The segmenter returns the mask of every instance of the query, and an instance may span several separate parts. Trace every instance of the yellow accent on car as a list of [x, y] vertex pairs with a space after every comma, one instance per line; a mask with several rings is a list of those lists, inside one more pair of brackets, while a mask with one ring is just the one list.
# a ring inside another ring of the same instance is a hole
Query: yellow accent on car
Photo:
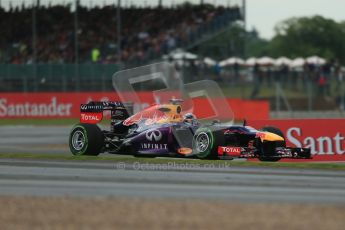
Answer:
[[164, 112], [165, 118], [159, 120], [157, 123], [164, 123], [175, 122], [179, 122], [183, 121], [182, 115], [181, 114], [177, 112], [180, 107], [180, 105], [166, 104], [162, 105], [159, 108], [160, 111]]
[[261, 142], [262, 141], [284, 141], [284, 138], [276, 134], [269, 132], [261, 132], [265, 135], [260, 135]]
[[179, 153], [185, 155], [191, 154], [192, 153], [192, 149], [190, 148], [180, 148], [176, 151]]

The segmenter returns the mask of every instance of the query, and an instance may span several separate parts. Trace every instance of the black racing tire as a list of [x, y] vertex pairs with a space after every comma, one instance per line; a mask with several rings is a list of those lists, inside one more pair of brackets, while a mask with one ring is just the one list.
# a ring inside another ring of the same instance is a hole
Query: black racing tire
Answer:
[[[271, 146], [273, 147], [286, 147], [286, 143], [285, 138], [283, 133], [279, 128], [271, 126], [266, 126], [261, 129], [261, 131], [263, 131], [270, 132], [278, 135], [284, 138], [284, 141], [280, 142], [275, 142], [271, 144], [275, 146]], [[276, 162], [280, 160], [282, 158], [270, 156], [268, 156], [274, 154], [271, 152], [265, 152], [263, 149], [264, 156], [259, 157], [260, 162], [261, 161], [268, 162]], [[268, 145], [268, 143], [264, 143], [267, 145]], [[267, 147], [270, 149], [270, 146]], [[267, 148], [262, 148], [265, 149]]]
[[99, 155], [104, 145], [104, 136], [101, 130], [97, 125], [93, 124], [84, 124], [80, 123], [80, 124], [75, 125], [72, 129], [69, 136], [69, 144], [70, 150], [73, 155], [80, 156], [82, 155], [95, 156]]
[[224, 144], [224, 136], [223, 131], [218, 129], [214, 127], [202, 127], [198, 129], [197, 129], [194, 135], [192, 144], [193, 148], [193, 154], [199, 158], [200, 159], [218, 159], [218, 146], [220, 146]]

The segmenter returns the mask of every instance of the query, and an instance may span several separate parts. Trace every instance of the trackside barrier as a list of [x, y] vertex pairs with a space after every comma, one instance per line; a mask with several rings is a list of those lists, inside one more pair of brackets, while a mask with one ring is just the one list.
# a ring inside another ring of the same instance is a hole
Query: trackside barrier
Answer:
[[[288, 120], [252, 120], [248, 121], [248, 125], [258, 128], [266, 126], [275, 126], [282, 130], [287, 141], [287, 146], [304, 147], [311, 148], [311, 152], [314, 158], [310, 160], [293, 160], [293, 162], [300, 161], [341, 161], [345, 162], [345, 119], [290, 119]], [[289, 161], [291, 160], [285, 159], [281, 161]]]
[[[77, 118], [81, 115], [79, 111], [81, 103], [86, 103], [90, 101], [115, 101], [120, 99], [117, 94], [113, 92], [92, 92], [70, 93], [60, 93], [62, 92], [52, 93], [0, 93], [0, 118], [55, 118]], [[255, 101], [236, 99], [227, 99], [229, 105], [234, 112], [235, 120], [250, 119], [269, 119], [269, 105], [268, 101]], [[193, 111], [198, 118], [203, 118], [208, 117], [213, 110], [205, 98], [193, 98]], [[134, 104], [134, 113], [156, 102], [152, 92], [139, 92], [138, 94], [141, 101], [139, 104]]]

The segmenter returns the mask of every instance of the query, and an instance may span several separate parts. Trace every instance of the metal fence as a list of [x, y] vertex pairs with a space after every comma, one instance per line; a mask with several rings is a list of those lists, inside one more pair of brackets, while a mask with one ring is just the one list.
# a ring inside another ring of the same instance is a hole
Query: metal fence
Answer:
[[[195, 65], [186, 62], [181, 66], [176, 66], [182, 78], [185, 83], [206, 79], [215, 80], [221, 87], [224, 93], [227, 97], [257, 100], [269, 100], [271, 105], [271, 110], [276, 112], [285, 111], [289, 112], [298, 111], [333, 110], [344, 111], [345, 105], [345, 81], [344, 76], [331, 75], [326, 84], [322, 85], [313, 79], [305, 78], [302, 72], [290, 72], [282, 77], [279, 71], [262, 72], [260, 77], [254, 75], [252, 68], [244, 68], [237, 72], [230, 68], [220, 70], [214, 66]], [[113, 91], [112, 78], [113, 74], [119, 70], [118, 65], [92, 64], [82, 64], [78, 65], [70, 64], [40, 64], [35, 67], [34, 65], [24, 65], [0, 64], [0, 93], [13, 92], [59, 92], [82, 91]], [[153, 90], [162, 85], [157, 86], [148, 84], [143, 84], [137, 89], [142, 90]]]
[[0, 92], [48, 92], [55, 91], [59, 92], [74, 91], [109, 91], [113, 89], [111, 77], [118, 70], [118, 66], [109, 64], [108, 65], [102, 64], [81, 64], [77, 65], [71, 64], [46, 64], [30, 65], [20, 64], [16, 65], [10, 64], [0, 64]]

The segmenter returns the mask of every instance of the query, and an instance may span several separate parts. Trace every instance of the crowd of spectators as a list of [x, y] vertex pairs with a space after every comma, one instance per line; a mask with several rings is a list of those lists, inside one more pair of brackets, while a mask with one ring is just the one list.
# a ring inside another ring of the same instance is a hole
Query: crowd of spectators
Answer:
[[309, 63], [305, 61], [304, 64], [297, 66], [290, 66], [286, 64], [274, 65], [261, 65], [257, 63], [253, 65], [231, 65], [224, 68], [219, 71], [214, 71], [220, 81], [225, 81], [232, 85], [237, 85], [243, 83], [253, 83], [253, 90], [250, 97], [253, 99], [259, 96], [261, 87], [265, 86], [269, 88], [273, 88], [275, 83], [280, 83], [281, 88], [291, 90], [295, 92], [299, 91], [300, 92], [310, 93], [310, 89], [317, 96], [322, 96], [326, 98], [339, 95], [342, 93], [342, 86], [345, 79], [345, 69], [338, 60], [330, 59], [321, 64], [322, 63]]
[[[78, 28], [76, 32], [74, 21], [75, 14], [71, 9], [71, 5], [57, 5], [53, 6], [36, 6], [36, 37], [37, 63], [75, 63], [75, 33], [78, 37], [78, 56], [81, 63], [93, 62], [104, 63], [115, 63], [119, 58], [124, 62], [129, 62], [135, 60], [143, 60], [161, 55], [177, 47], [182, 46], [194, 38], [196, 33], [200, 32], [200, 28], [211, 25], [217, 20], [221, 19], [227, 23], [231, 20], [241, 19], [238, 7], [227, 8], [208, 5], [183, 5], [170, 8], [154, 7], [139, 8], [134, 6], [121, 9], [121, 37], [120, 58], [118, 54], [117, 29], [117, 9], [115, 5], [89, 8], [82, 6], [78, 6]], [[0, 7], [0, 62], [16, 64], [30, 64], [34, 62], [33, 36], [33, 8], [23, 6], [12, 8], [7, 11]]]

